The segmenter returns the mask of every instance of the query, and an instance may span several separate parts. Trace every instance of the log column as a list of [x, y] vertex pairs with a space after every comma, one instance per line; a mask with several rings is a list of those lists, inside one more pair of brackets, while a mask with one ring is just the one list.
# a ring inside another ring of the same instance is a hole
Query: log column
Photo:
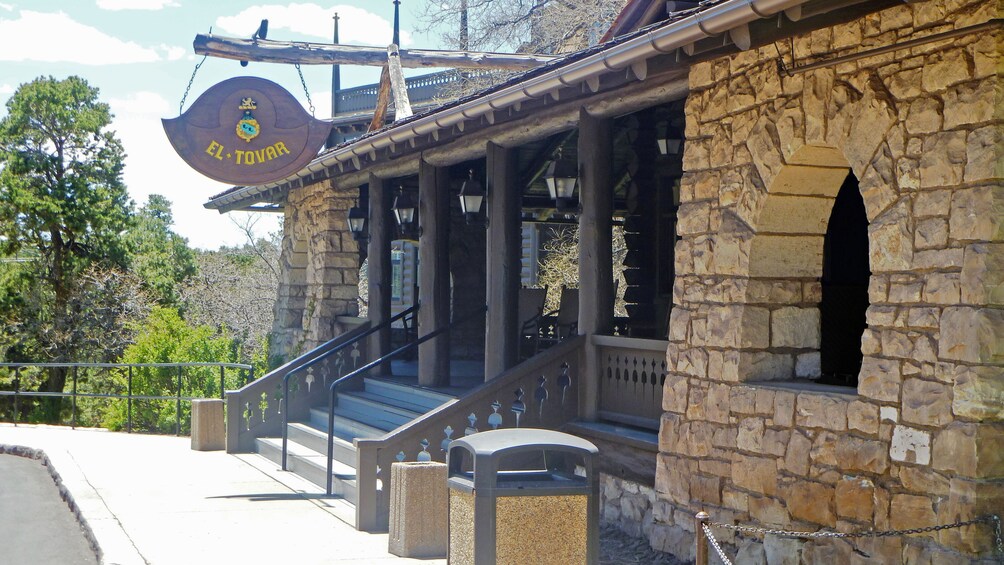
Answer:
[[[451, 311], [450, 296], [449, 231], [450, 218], [449, 199], [449, 172], [447, 168], [433, 166], [422, 160], [419, 169], [419, 223], [421, 231], [419, 250], [419, 337], [424, 336], [449, 324]], [[418, 382], [423, 386], [448, 386], [450, 378], [449, 335], [444, 334], [419, 346]]]
[[[391, 210], [392, 192], [390, 185], [382, 179], [371, 174], [369, 178], [369, 201], [368, 288], [368, 317], [372, 327], [384, 323], [391, 318], [391, 280], [392, 276], [391, 257], [391, 244], [393, 237], [394, 223]], [[370, 360], [374, 360], [390, 352], [391, 348], [391, 331], [388, 327], [370, 336], [369, 349]], [[380, 368], [381, 374], [386, 374], [389, 364], [386, 369]]]
[[520, 217], [521, 189], [518, 182], [517, 152], [489, 142], [487, 146], [487, 193], [489, 222], [487, 238], [487, 286], [488, 318], [486, 332], [485, 361], [485, 377], [488, 381], [517, 363], [519, 347], [518, 318], [518, 300], [521, 272], [520, 252], [521, 248]]
[[[581, 210], [579, 218], [579, 309], [578, 332], [585, 335], [605, 334], [611, 329], [613, 317], [612, 232], [613, 197], [612, 174], [613, 159], [612, 120], [604, 118], [595, 118], [582, 109], [580, 113], [578, 143], [578, 157]], [[583, 375], [580, 413], [585, 420], [596, 420], [599, 400], [599, 359], [595, 346], [587, 340]]]

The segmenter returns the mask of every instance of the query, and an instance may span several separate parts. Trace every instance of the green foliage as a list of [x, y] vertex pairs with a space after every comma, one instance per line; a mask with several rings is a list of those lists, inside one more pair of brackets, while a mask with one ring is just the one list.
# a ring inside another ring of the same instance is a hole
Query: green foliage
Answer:
[[172, 231], [173, 218], [171, 211], [171, 202], [161, 195], [152, 194], [137, 216], [135, 227], [126, 234], [126, 240], [130, 248], [131, 268], [143, 281], [143, 285], [148, 293], [157, 303], [167, 306], [177, 306], [180, 299], [179, 285], [197, 273], [194, 251], [188, 247], [187, 240]]

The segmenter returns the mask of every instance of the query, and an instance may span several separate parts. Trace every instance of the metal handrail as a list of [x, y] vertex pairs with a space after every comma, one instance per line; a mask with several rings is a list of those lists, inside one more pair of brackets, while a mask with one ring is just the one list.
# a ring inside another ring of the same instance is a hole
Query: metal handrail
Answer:
[[389, 327], [395, 322], [417, 312], [420, 305], [416, 304], [393, 316], [388, 320], [341, 344], [321, 354], [308, 362], [294, 368], [283, 376], [282, 391], [282, 439], [281, 468], [283, 472], [287, 470], [288, 439], [289, 389], [289, 380], [292, 375], [311, 367], [315, 364], [373, 334]]
[[448, 332], [455, 326], [473, 319], [478, 315], [482, 315], [488, 310], [486, 305], [446, 325], [367, 364], [332, 382], [329, 387], [327, 440], [326, 493], [329, 497], [332, 493], [332, 481], [334, 438], [333, 430], [334, 426], [334, 408], [336, 404], [337, 388], [342, 384], [359, 376], [399, 355], [443, 334]]
[[[13, 382], [14, 391], [0, 391], [0, 397], [14, 396], [14, 424], [19, 423], [20, 397], [59, 398], [71, 397], [72, 401], [71, 416], [71, 428], [76, 428], [77, 406], [77, 398], [110, 398], [127, 400], [127, 432], [132, 433], [132, 400], [176, 400], [176, 435], [180, 435], [181, 421], [181, 400], [190, 401], [201, 397], [181, 396], [183, 369], [189, 367], [220, 367], [220, 397], [225, 398], [225, 369], [235, 369], [247, 371], [247, 381], [253, 380], [254, 369], [252, 365], [239, 363], [199, 362], [161, 363], [80, 363], [76, 362], [58, 363], [36, 363], [2, 362], [0, 368], [13, 368], [15, 373]], [[72, 380], [71, 392], [25, 392], [20, 390], [20, 376], [22, 368], [63, 368], [74, 369], [71, 376]], [[83, 392], [77, 392], [78, 372], [82, 368], [127, 369], [127, 395]], [[176, 385], [177, 394], [168, 396], [158, 395], [132, 395], [133, 368], [177, 368]]]

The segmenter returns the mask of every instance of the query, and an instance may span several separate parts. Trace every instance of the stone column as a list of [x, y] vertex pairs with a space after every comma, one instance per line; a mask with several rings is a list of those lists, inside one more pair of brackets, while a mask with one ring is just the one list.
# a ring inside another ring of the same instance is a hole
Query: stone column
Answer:
[[[422, 160], [419, 171], [419, 190], [418, 219], [421, 231], [419, 253], [419, 338], [448, 325], [451, 311], [450, 296], [449, 233], [450, 216], [449, 203], [449, 173], [447, 168], [435, 167]], [[418, 382], [424, 386], [443, 386], [449, 384], [449, 336], [444, 334], [419, 346]]]
[[[578, 332], [585, 335], [601, 334], [610, 330], [613, 314], [612, 238], [613, 189], [611, 169], [613, 165], [612, 120], [592, 117], [583, 108], [580, 112], [578, 143], [578, 153], [581, 212], [579, 219], [579, 309]], [[580, 413], [585, 420], [594, 420], [598, 409], [599, 377], [599, 361], [595, 347], [587, 341], [585, 356]]]
[[485, 379], [489, 380], [517, 363], [519, 339], [518, 330], [518, 300], [521, 270], [520, 253], [521, 242], [520, 223], [520, 187], [518, 183], [517, 152], [488, 142], [487, 151], [487, 192], [489, 221], [487, 244], [487, 281], [488, 319], [486, 333], [485, 360]]

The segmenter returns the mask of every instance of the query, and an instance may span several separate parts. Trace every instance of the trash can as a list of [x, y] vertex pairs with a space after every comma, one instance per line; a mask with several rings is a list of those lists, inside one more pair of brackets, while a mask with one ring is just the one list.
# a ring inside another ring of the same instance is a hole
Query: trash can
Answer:
[[598, 478], [594, 469], [595, 445], [581, 438], [552, 430], [514, 428], [477, 433], [452, 441], [448, 453], [449, 525], [449, 564], [454, 565], [524, 564], [529, 563], [562, 565], [598, 563], [598, 527], [599, 513]]

